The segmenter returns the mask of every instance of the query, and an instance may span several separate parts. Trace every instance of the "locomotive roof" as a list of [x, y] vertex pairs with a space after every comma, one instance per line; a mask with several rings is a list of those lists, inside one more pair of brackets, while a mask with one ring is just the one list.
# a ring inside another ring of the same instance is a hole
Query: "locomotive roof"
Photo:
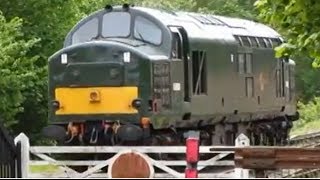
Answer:
[[[246, 37], [268, 38], [272, 40], [278, 41], [281, 37], [275, 30], [263, 24], [248, 20], [241, 19], [222, 16], [189, 12], [173, 12], [164, 10], [141, 7], [129, 7], [129, 9], [119, 6], [111, 8], [107, 8], [94, 12], [77, 23], [67, 35], [64, 43], [64, 47], [83, 42], [108, 39], [109, 40], [114, 40], [135, 46], [135, 48], [139, 49], [146, 54], [151, 55], [161, 55], [170, 56], [172, 43], [171, 44], [172, 37], [171, 32], [168, 27], [173, 26], [179, 26], [184, 28], [190, 41], [203, 41], [203, 40], [224, 42], [225, 43], [235, 43], [243, 45], [241, 38]], [[147, 26], [151, 24], [157, 28], [149, 30], [144, 21], [139, 20], [144, 26], [140, 28], [139, 32], [136, 31], [138, 16], [148, 20]], [[149, 43], [150, 46], [140, 46], [141, 40], [146, 42], [146, 38], [154, 42]], [[119, 12], [127, 12], [132, 15], [125, 13], [127, 17], [121, 17]], [[103, 33], [111, 34], [106, 36]], [[144, 34], [141, 36], [142, 29]], [[120, 32], [121, 36], [117, 36]]]
[[158, 19], [167, 26], [172, 25], [183, 26], [191, 37], [201, 37], [206, 38], [215, 37], [219, 38], [224, 37], [225, 39], [229, 35], [252, 36], [259, 37], [280, 38], [281, 36], [274, 30], [266, 25], [249, 20], [238, 18], [229, 17], [209, 14], [203, 14], [190, 12], [186, 12], [180, 11], [176, 12], [154, 9], [142, 7], [135, 7], [133, 8], [146, 13]]
[[[190, 38], [212, 39], [231, 38], [233, 41], [234, 39], [233, 35], [248, 36], [260, 37], [277, 38], [281, 38], [281, 36], [274, 30], [266, 25], [249, 20], [209, 14], [204, 14], [189, 12], [184, 12], [180, 11], [176, 12], [157, 9], [148, 8], [144, 7], [130, 7], [130, 11], [135, 12], [144, 16], [151, 16], [166, 26], [180, 26], [184, 27], [188, 34]], [[86, 20], [99, 15], [103, 14], [105, 10], [100, 10], [93, 13], [88, 17], [82, 20], [78, 25], [80, 25], [82, 21], [86, 21]], [[112, 9], [118, 11], [122, 9], [120, 6], [117, 6]], [[78, 28], [76, 26], [74, 29]]]

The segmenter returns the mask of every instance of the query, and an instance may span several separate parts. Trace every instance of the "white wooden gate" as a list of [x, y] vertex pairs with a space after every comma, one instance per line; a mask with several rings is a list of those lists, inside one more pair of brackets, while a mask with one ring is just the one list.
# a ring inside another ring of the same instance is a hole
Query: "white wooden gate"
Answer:
[[[116, 158], [118, 154], [125, 151], [129, 151], [141, 153], [147, 157], [152, 166], [157, 168], [159, 172], [154, 172], [154, 177], [163, 178], [184, 178], [185, 176], [184, 172], [180, 172], [174, 169], [174, 167], [186, 167], [187, 163], [185, 160], [157, 160], [146, 155], [151, 153], [176, 154], [180, 154], [185, 155], [186, 151], [186, 146], [180, 146], [120, 146], [116, 147], [106, 146], [30, 146], [28, 137], [22, 133], [14, 139], [17, 142], [21, 142], [22, 148], [22, 176], [25, 178], [52, 178], [50, 177], [59, 178], [110, 178], [110, 173], [101, 171], [101, 169], [109, 165]], [[198, 164], [199, 178], [244, 178], [249, 176], [248, 170], [238, 169], [234, 169], [234, 160], [222, 160], [227, 156], [234, 153], [234, 151], [221, 151], [227, 146], [200, 146], [199, 151], [200, 155], [206, 154], [211, 155], [209, 159], [199, 161]], [[114, 156], [105, 160], [57, 160], [52, 157], [55, 154], [70, 154], [70, 156], [75, 153], [90, 153], [97, 154], [114, 153]], [[29, 165], [46, 165], [48, 164], [57, 165], [61, 171], [51, 174], [42, 173], [40, 174], [31, 173], [29, 169]], [[249, 140], [244, 135], [240, 135], [236, 140], [236, 146], [245, 146], [249, 145]], [[66, 166], [90, 166], [85, 172], [79, 173]], [[214, 167], [213, 170], [202, 171], [207, 167]], [[35, 155], [38, 160], [34, 159], [30, 159], [30, 154]], [[212, 148], [218, 151], [210, 151]], [[231, 149], [229, 145], [227, 149]]]

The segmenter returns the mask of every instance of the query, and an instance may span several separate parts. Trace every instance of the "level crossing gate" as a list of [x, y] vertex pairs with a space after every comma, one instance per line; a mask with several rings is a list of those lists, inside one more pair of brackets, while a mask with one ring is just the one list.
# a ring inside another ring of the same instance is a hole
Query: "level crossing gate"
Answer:
[[[124, 154], [133, 153], [145, 159], [149, 167], [149, 178], [179, 178], [192, 177], [194, 174], [187, 173], [189, 163], [185, 159], [181, 160], [168, 159], [164, 160], [158, 158], [154, 158], [151, 154], [158, 154], [167, 155], [166, 157], [179, 157], [186, 157], [188, 146], [113, 146], [30, 146], [28, 137], [22, 133], [16, 137], [15, 141], [21, 143], [22, 147], [22, 177], [31, 178], [46, 178], [50, 177], [59, 178], [110, 178], [114, 177], [112, 173], [112, 168], [119, 157]], [[198, 146], [198, 150], [199, 156], [206, 154], [208, 158], [204, 160], [199, 159], [196, 163], [195, 172], [196, 170], [196, 177], [203, 178], [238, 178], [249, 176], [249, 171], [239, 168], [234, 168], [234, 163], [233, 159], [224, 159], [228, 156], [232, 156], [234, 152], [233, 150], [229, 150], [225, 151], [226, 146]], [[67, 158], [70, 157], [74, 154], [106, 154], [105, 153], [114, 154], [104, 160], [93, 160], [95, 159], [85, 160], [55, 159], [55, 155], [62, 155], [68, 154]], [[29, 167], [31, 165], [46, 165], [51, 164], [58, 166], [60, 170], [56, 173], [51, 174], [41, 173], [31, 173]], [[236, 140], [236, 145], [239, 146], [249, 145], [249, 139], [242, 135], [240, 135]], [[80, 172], [70, 168], [70, 166], [90, 166], [87, 170]], [[211, 168], [213, 170], [207, 170]]]

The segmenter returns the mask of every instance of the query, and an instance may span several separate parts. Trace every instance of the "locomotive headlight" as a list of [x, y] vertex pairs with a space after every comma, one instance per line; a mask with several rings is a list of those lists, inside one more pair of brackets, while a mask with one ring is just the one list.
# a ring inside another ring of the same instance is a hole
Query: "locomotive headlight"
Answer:
[[100, 95], [99, 91], [93, 90], [95, 91], [91, 91], [89, 96], [90, 100], [90, 102], [99, 102], [100, 100]]
[[134, 99], [132, 102], [132, 107], [136, 108], [137, 109], [141, 107], [142, 101], [139, 99]]

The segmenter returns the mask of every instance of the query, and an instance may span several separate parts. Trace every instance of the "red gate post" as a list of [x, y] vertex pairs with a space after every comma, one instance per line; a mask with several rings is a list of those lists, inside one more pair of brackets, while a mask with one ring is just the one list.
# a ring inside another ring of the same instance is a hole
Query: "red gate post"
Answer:
[[186, 141], [186, 156], [187, 166], [185, 172], [185, 178], [198, 178], [198, 175], [197, 164], [199, 160], [199, 133], [197, 132], [189, 132]]

